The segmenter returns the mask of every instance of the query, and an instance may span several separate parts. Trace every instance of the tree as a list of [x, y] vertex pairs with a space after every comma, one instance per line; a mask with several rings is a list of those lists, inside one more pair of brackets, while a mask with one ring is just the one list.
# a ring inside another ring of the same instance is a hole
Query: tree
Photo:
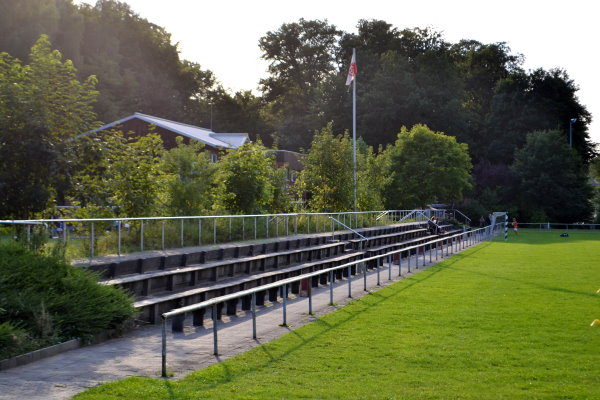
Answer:
[[521, 206], [526, 218], [534, 219], [546, 217], [552, 221], [565, 222], [587, 221], [591, 215], [591, 203], [592, 191], [587, 181], [588, 177], [582, 163], [574, 151], [568, 147], [559, 131], [534, 131], [528, 135], [524, 147], [516, 151], [512, 170], [519, 180]]
[[269, 213], [274, 198], [275, 184], [273, 177], [278, 175], [273, 171], [277, 168], [273, 158], [259, 140], [257, 143], [247, 143], [235, 150], [229, 150], [225, 156], [218, 162], [218, 180], [223, 185], [217, 189], [217, 198], [218, 206], [221, 210], [232, 213], [246, 214]]
[[44, 209], [54, 195], [62, 202], [70, 184], [70, 178], [80, 166], [76, 155], [81, 145], [76, 139], [76, 135], [91, 129], [97, 124], [93, 106], [97, 93], [94, 88], [97, 80], [93, 76], [81, 83], [77, 78], [77, 71], [70, 60], [63, 61], [60, 52], [53, 50], [47, 37], [42, 35], [31, 50], [30, 64], [25, 66], [5, 53], [0, 53], [0, 160], [0, 206], [0, 214], [5, 217], [26, 218]]
[[179, 216], [186, 215], [200, 215], [212, 209], [214, 202], [215, 175], [217, 170], [216, 165], [211, 162], [210, 154], [202, 151], [205, 146], [197, 141], [188, 145], [183, 143], [182, 137], [177, 137], [177, 147], [165, 152], [162, 158], [160, 167], [165, 175], [166, 196], [164, 201], [167, 214]]
[[341, 32], [325, 21], [301, 19], [297, 22], [284, 24], [276, 31], [270, 31], [259, 40], [259, 47], [264, 53], [262, 58], [270, 62], [268, 69], [271, 77], [261, 80], [262, 90], [267, 101], [272, 104], [273, 113], [276, 119], [274, 136], [285, 149], [296, 150], [310, 144], [310, 136], [314, 127], [312, 120], [314, 116], [310, 114], [310, 106], [319, 84], [335, 69], [338, 38]]
[[334, 136], [332, 123], [330, 123], [319, 132], [315, 132], [308, 154], [303, 159], [304, 168], [301, 172], [297, 182], [297, 189], [300, 196], [307, 194], [306, 206], [309, 210], [317, 212], [339, 212], [353, 210], [353, 174], [352, 145], [348, 134]]
[[414, 125], [409, 132], [406, 127], [402, 127], [394, 146], [388, 146], [382, 156], [389, 158], [389, 170], [384, 173], [390, 175], [390, 181], [385, 190], [385, 199], [387, 208], [413, 208], [422, 207], [434, 201], [450, 202], [461, 199], [464, 191], [472, 187], [470, 171], [472, 167], [467, 144], [458, 143], [454, 137], [447, 136], [440, 132], [434, 132], [424, 125]]

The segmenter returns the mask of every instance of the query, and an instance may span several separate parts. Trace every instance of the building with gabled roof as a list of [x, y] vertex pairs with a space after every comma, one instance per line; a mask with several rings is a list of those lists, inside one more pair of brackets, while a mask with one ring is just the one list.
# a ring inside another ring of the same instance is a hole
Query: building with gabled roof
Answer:
[[216, 155], [219, 150], [236, 149], [250, 140], [247, 133], [217, 133], [212, 130], [157, 117], [135, 112], [137, 113], [102, 126], [87, 133], [94, 133], [104, 131], [111, 129], [119, 129], [125, 133], [129, 132], [141, 136], [150, 133], [150, 125], [155, 126], [154, 132], [160, 135], [166, 149], [170, 149], [176, 146], [176, 137], [180, 136], [184, 138], [184, 143], [189, 143], [192, 141], [197, 141], [205, 144], [207, 150]]

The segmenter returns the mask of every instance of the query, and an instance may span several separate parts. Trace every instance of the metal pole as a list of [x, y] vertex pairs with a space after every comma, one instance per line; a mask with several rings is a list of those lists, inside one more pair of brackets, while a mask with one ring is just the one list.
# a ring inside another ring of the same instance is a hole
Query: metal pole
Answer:
[[311, 315], [313, 314], [312, 307], [312, 284], [309, 284], [308, 287], [308, 314]]
[[165, 221], [162, 221], [161, 226], [161, 247], [163, 251], [165, 248], [165, 228], [164, 230]]
[[200, 247], [202, 243], [202, 220], [200, 217], [198, 220], [198, 231], [199, 235], [198, 244]]
[[329, 274], [329, 288], [330, 300], [329, 305], [333, 305], [333, 280], [334, 282], [333, 275], [333, 271], [330, 271]]
[[254, 238], [256, 241], [257, 237], [257, 217], [254, 217]]
[[282, 294], [283, 314], [283, 321], [282, 326], [287, 326], [286, 310], [287, 308], [287, 285], [283, 285], [282, 290]]
[[399, 257], [399, 268], [398, 275], [400, 278], [401, 274], [401, 267], [402, 255], [402, 251], [401, 251], [397, 254], [399, 255], [398, 259]]
[[182, 218], [180, 221], [180, 237], [181, 247], [184, 247], [184, 221]]
[[410, 261], [411, 255], [411, 251], [409, 248], [407, 257], [408, 265], [408, 272], [409, 274], [411, 270], [410, 269]]
[[91, 252], [90, 253], [92, 258], [94, 257], [94, 253], [95, 247], [94, 248], [95, 235], [94, 228], [94, 224], [92, 221], [91, 226], [91, 239], [90, 248]]
[[217, 219], [215, 217], [213, 220], [213, 244], [216, 244], [217, 240], [216, 241], [217, 231], [216, 223]]
[[245, 240], [245, 219], [246, 218], [242, 217], [242, 240]]
[[349, 266], [347, 267], [348, 279], [348, 297], [351, 298], [352, 298], [351, 289], [351, 267]]
[[252, 321], [253, 335], [253, 339], [257, 339], [256, 324], [256, 293], [252, 293], [251, 300]]
[[217, 327], [218, 323], [217, 312], [217, 304], [213, 304], [212, 309], [213, 331], [213, 352], [216, 357], [218, 354], [218, 331]]
[[[354, 212], [358, 211], [357, 210], [357, 181], [356, 142], [356, 74], [354, 70], [354, 66], [351, 64], [350, 68], [354, 74], [352, 83], [353, 89], [353, 104], [352, 108], [353, 114], [353, 175], [353, 198]], [[356, 63], [356, 50], [357, 49], [353, 48], [353, 53], [351, 63], [353, 62]]]
[[367, 291], [367, 272], [366, 263], [362, 262], [361, 265], [363, 271], [364, 291]]
[[388, 264], [388, 280], [392, 280], [392, 263], [391, 259], [392, 259], [390, 255], [389, 254], [387, 258]]
[[166, 318], [161, 316], [162, 318], [162, 362], [161, 375], [163, 378], [167, 377], [167, 320]]
[[139, 222], [141, 222], [140, 229], [140, 251], [144, 251], [144, 222], [143, 220]]
[[[121, 253], [121, 221], [118, 221], [118, 227], [117, 225], [118, 231], [118, 254], [120, 257]], [[65, 235], [65, 240], [66, 238], [66, 226], [65, 224], [63, 232]]]
[[376, 260], [377, 278], [377, 286], [380, 286], [380, 264], [380, 259], [378, 259]]

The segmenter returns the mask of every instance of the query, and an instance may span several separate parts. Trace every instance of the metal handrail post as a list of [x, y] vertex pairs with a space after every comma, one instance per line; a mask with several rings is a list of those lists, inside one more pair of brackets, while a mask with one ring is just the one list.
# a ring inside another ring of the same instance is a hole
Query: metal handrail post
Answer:
[[309, 284], [308, 287], [308, 314], [311, 315], [313, 314], [312, 308], [313, 310], [312, 303], [312, 284]]
[[161, 249], [164, 250], [165, 250], [165, 221], [161, 221]]
[[217, 223], [217, 218], [214, 218], [213, 221], [213, 244], [216, 244], [217, 240], [217, 226], [216, 221]]
[[286, 314], [287, 308], [287, 285], [283, 285], [282, 288], [282, 295], [283, 315], [283, 321], [282, 326], [287, 326], [287, 312]]
[[161, 345], [162, 353], [161, 357], [162, 359], [161, 376], [164, 378], [168, 377], [167, 376], [167, 320], [168, 319], [163, 316], [161, 316], [162, 320], [162, 347]]
[[251, 303], [252, 321], [253, 335], [253, 339], [257, 339], [256, 319], [256, 293], [252, 293], [251, 298]]
[[352, 298], [351, 287], [351, 267], [349, 266], [347, 267], [348, 279], [348, 297], [351, 298]]
[[398, 259], [399, 265], [398, 275], [399, 277], [403, 276], [401, 274], [402, 255], [402, 251], [398, 252], [398, 257], [399, 255]]
[[[121, 253], [121, 221], [118, 221], [117, 229], [118, 233], [118, 246], [117, 253], [120, 257]], [[64, 231], [66, 232], [66, 225]]]
[[366, 265], [367, 264], [363, 263], [359, 265], [361, 265], [363, 272], [364, 289], [362, 290], [367, 291], [367, 270]]
[[212, 309], [213, 331], [213, 354], [218, 357], [218, 331], [217, 327], [218, 323], [217, 308], [217, 304], [213, 304]]
[[333, 271], [330, 271], [329, 274], [329, 288], [330, 300], [329, 305], [333, 305], [334, 304], [333, 299], [333, 285], [334, 281], [333, 276]]
[[388, 280], [392, 280], [392, 259], [391, 255], [389, 255], [387, 256], [388, 268]]

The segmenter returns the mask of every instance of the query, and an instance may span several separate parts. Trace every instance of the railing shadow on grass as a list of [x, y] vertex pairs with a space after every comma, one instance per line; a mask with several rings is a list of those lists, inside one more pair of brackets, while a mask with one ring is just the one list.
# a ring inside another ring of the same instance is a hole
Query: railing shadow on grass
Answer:
[[[268, 360], [258, 365], [241, 370], [232, 375], [226, 363], [213, 364], [208, 368], [222, 368], [224, 375], [215, 382], [206, 385], [202, 388], [206, 390], [212, 389], [254, 372], [255, 370], [265, 368], [290, 355], [317, 340], [330, 331], [351, 322], [364, 312], [400, 295], [410, 289], [427, 281], [442, 272], [449, 271], [449, 267], [459, 261], [461, 253], [454, 253], [453, 255], [439, 262], [418, 270], [419, 272], [429, 270], [428, 274], [419, 274], [414, 272], [409, 275], [405, 275], [399, 280], [377, 291], [368, 294], [360, 298], [350, 300], [345, 306], [334, 311], [335, 313], [346, 314], [346, 317], [333, 323], [329, 323], [326, 318], [317, 318], [310, 323], [312, 327], [318, 326], [322, 328], [309, 337], [305, 337], [297, 330], [289, 330], [289, 334], [294, 336], [301, 342], [279, 354], [273, 354], [269, 349], [268, 343], [263, 344], [249, 351], [260, 351], [267, 355]], [[474, 245], [478, 248], [469, 247], [468, 252], [480, 251], [479, 246], [490, 246], [489, 242], [484, 241]], [[360, 310], [352, 311], [346, 306], [352, 304], [365, 306]], [[396, 283], [404, 282], [401, 288], [395, 289], [389, 295], [388, 293]], [[340, 282], [340, 286], [346, 283]], [[211, 330], [206, 328], [207, 333]], [[370, 273], [375, 274], [376, 270]], [[323, 291], [328, 289], [323, 287]]]

